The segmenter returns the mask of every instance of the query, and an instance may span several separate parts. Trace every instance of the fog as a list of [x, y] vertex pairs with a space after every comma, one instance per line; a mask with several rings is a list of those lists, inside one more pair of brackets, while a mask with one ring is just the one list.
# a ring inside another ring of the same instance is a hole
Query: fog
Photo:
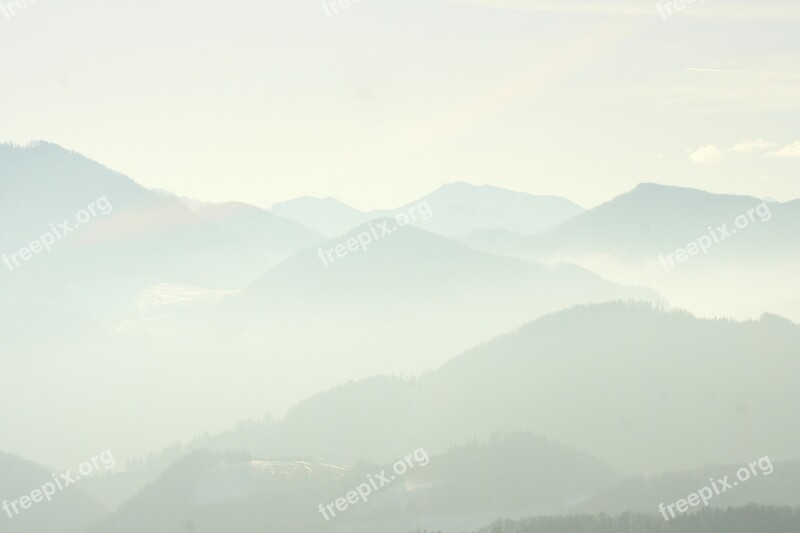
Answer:
[[786, 533], [800, 531], [800, 388], [800, 210], [798, 117], [797, 8], [790, 1], [694, 3], [494, 1], [229, 3], [178, 0], [151, 10], [112, 0], [58, 4], [18, 0], [0, 3], [0, 76], [0, 316], [0, 533], [474, 533]]

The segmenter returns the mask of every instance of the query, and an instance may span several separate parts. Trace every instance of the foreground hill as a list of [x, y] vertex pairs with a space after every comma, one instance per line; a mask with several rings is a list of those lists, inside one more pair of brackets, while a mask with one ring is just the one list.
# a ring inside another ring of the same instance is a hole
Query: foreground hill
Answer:
[[800, 529], [800, 509], [788, 507], [761, 507], [753, 505], [725, 510], [705, 510], [698, 513], [665, 522], [660, 516], [647, 515], [625, 514], [615, 517], [606, 516], [542, 517], [516, 521], [501, 521], [481, 531], [481, 533], [573, 533], [577, 531], [599, 533], [750, 533], [756, 532], [783, 533], [793, 533]]
[[[43, 498], [39, 502], [30, 504], [28, 509], [21, 509], [19, 500], [24, 496], [30, 497], [34, 490], [41, 489], [44, 484], [53, 482], [53, 474], [39, 466], [9, 454], [0, 453], [0, 503], [8, 502], [10, 511], [0, 510], [0, 530], [4, 533], [48, 533], [53, 532], [76, 533], [88, 525], [97, 521], [106, 513], [106, 509], [81, 491], [80, 482], [73, 484], [61, 491], [53, 491], [50, 502]], [[12, 503], [16, 503], [19, 514], [15, 514]], [[13, 516], [9, 517], [9, 511]]]
[[616, 515], [627, 512], [652, 513], [661, 505], [674, 502], [709, 485], [709, 479], [718, 480], [725, 476], [738, 483], [735, 490], [727, 490], [709, 500], [709, 506], [722, 508], [742, 506], [751, 503], [782, 506], [800, 506], [800, 462], [774, 462], [770, 459], [755, 458], [749, 462], [760, 461], [755, 468], [757, 475], [744, 482], [737, 482], [736, 473], [744, 464], [711, 467], [679, 473], [668, 473], [645, 477], [640, 476], [629, 478], [577, 505], [568, 512], [578, 514], [602, 514]]
[[[488, 443], [457, 446], [442, 455], [429, 456], [423, 447], [407, 451], [404, 473], [394, 465], [361, 464], [354, 467], [340, 467], [299, 460], [264, 461], [237, 454], [215, 454], [199, 451], [180, 459], [159, 478], [90, 531], [101, 533], [165, 532], [180, 531], [182, 527], [210, 533], [224, 533], [233, 529], [239, 533], [268, 531], [407, 532], [421, 524], [449, 530], [475, 529], [500, 514], [522, 515], [559, 509], [573, 500], [600, 491], [619, 479], [620, 475], [602, 462], [537, 436], [527, 434], [495, 435]], [[359, 486], [365, 495], [343, 511], [334, 509], [320, 513], [320, 507], [335, 501]], [[376, 477], [375, 485], [362, 485], [366, 479]]]

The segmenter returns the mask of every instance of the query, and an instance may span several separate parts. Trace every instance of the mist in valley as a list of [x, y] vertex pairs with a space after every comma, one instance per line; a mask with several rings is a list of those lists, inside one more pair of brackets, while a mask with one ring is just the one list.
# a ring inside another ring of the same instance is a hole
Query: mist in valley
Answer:
[[0, 533], [434, 533], [696, 533], [788, 533], [800, 529], [800, 391], [800, 210], [797, 75], [797, 6], [787, 1], [713, 3], [431, 1], [213, 4], [180, 0], [152, 11], [114, 1], [83, 0], [71, 6], [21, 0], [0, 5], [4, 110], [0, 134]]

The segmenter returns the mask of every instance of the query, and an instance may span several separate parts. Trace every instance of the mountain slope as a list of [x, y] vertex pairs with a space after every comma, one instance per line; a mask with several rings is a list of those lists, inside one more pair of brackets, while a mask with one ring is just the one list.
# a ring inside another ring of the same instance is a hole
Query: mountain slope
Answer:
[[[800, 201], [785, 203], [768, 203], [753, 197], [715, 194], [699, 190], [646, 183], [638, 186], [632, 191], [617, 197], [566, 222], [545, 235], [532, 239], [532, 250], [535, 254], [574, 253], [607, 253], [648, 258], [672, 251], [709, 233], [709, 227], [716, 228], [726, 223], [729, 230], [738, 231], [715, 248], [711, 257], [737, 257], [744, 251], [751, 253], [783, 252], [786, 246], [800, 247], [800, 239], [792, 229], [800, 226]], [[743, 215], [747, 221], [747, 228], [736, 228], [736, 218]], [[749, 218], [748, 211], [756, 208], [763, 206]], [[749, 255], [740, 259], [754, 259]]]
[[[562, 508], [576, 497], [595, 493], [613, 484], [620, 476], [613, 469], [591, 457], [535, 435], [525, 434], [497, 435], [487, 442], [455, 446], [442, 455], [428, 456], [423, 447], [413, 451], [411, 464], [403, 474], [396, 474], [393, 465], [363, 464], [352, 467], [340, 467], [297, 460], [263, 461], [197, 451], [180, 460], [155, 482], [125, 504], [96, 530], [105, 533], [174, 531], [175, 524], [192, 523], [196, 530], [211, 533], [230, 531], [233, 523], [237, 532], [280, 531], [390, 532], [409, 531], [420, 523], [447, 530], [473, 530], [500, 514], [518, 514]], [[318, 506], [333, 502], [359, 487], [371, 491], [344, 511], [326, 509], [324, 517]], [[383, 472], [389, 486], [377, 485], [377, 490], [362, 482]]]
[[277, 204], [271, 208], [273, 213], [296, 221], [330, 237], [341, 235], [370, 220], [408, 215], [419, 206], [425, 206], [430, 212], [430, 216], [412, 218], [411, 225], [443, 236], [454, 237], [465, 235], [477, 230], [493, 230], [498, 229], [515, 232], [525, 235], [535, 235], [559, 225], [584, 211], [581, 207], [563, 198], [550, 196], [538, 196], [485, 185], [479, 186], [459, 182], [444, 185], [429, 194], [398, 208], [365, 212], [357, 210], [333, 198], [323, 199], [304, 197]]
[[396, 216], [401, 213], [409, 212], [415, 205], [426, 204], [433, 215], [428, 219], [415, 222], [415, 226], [438, 234], [453, 237], [465, 235], [477, 230], [504, 230], [525, 235], [535, 235], [550, 229], [578, 215], [585, 210], [564, 198], [549, 196], [538, 196], [485, 185], [479, 186], [459, 182], [444, 185], [430, 194], [397, 209], [380, 213], [386, 216]]
[[[50, 533], [54, 532], [77, 533], [90, 524], [100, 519], [106, 512], [104, 508], [81, 491], [80, 484], [65, 487], [63, 491], [56, 491], [49, 499], [31, 503], [27, 509], [20, 507], [19, 499], [24, 496], [31, 497], [32, 491], [42, 488], [44, 484], [53, 482], [53, 474], [36, 465], [9, 454], [0, 453], [0, 502], [16, 503], [19, 514], [15, 514], [12, 506], [9, 511], [0, 510], [0, 531], [7, 533]], [[14, 516], [9, 518], [8, 512]]]
[[[793, 407], [800, 399], [793, 377], [800, 371], [800, 326], [769, 315], [754, 323], [698, 319], [685, 313], [669, 313], [632, 305], [602, 304], [555, 313], [467, 352], [419, 379], [376, 378], [339, 387], [296, 405], [282, 422], [261, 433], [242, 434], [241, 447], [261, 452], [302, 454], [331, 462], [393, 457], [423, 441], [432, 453], [451, 442], [489, 435], [493, 431], [531, 430], [585, 451], [629, 473], [650, 473], [695, 468], [714, 463], [742, 464], [768, 452], [771, 457], [796, 457], [800, 435], [794, 423]], [[228, 447], [237, 441], [234, 433], [224, 439]]]
[[[418, 372], [443, 362], [449, 356], [516, 327], [547, 312], [582, 303], [622, 299], [657, 300], [658, 296], [647, 290], [618, 287], [580, 269], [568, 266], [544, 267], [521, 261], [477, 252], [439, 236], [405, 226], [371, 243], [365, 250], [357, 249], [326, 264], [325, 252], [361, 235], [361, 229], [314, 249], [306, 250], [274, 268], [249, 287], [226, 309], [228, 322], [243, 330], [240, 337], [279, 340], [296, 348], [310, 362], [331, 370], [330, 378], [345, 379], [392, 372]], [[425, 334], [424, 344], [415, 340]]]
[[[241, 274], [235, 279], [256, 279], [253, 275], [255, 268], [261, 269], [259, 275], [272, 266], [290, 257], [299, 251], [325, 240], [323, 236], [304, 226], [285, 218], [280, 217], [260, 208], [247, 204], [230, 202], [222, 204], [206, 204], [197, 208], [195, 213], [207, 223], [207, 232], [219, 231], [227, 236], [226, 242], [208, 252], [217, 256], [230, 254], [240, 258], [243, 266]], [[250, 258], [241, 258], [243, 249], [250, 254]]]
[[792, 533], [800, 529], [800, 509], [787, 507], [766, 507], [749, 505], [738, 508], [704, 510], [665, 522], [662, 517], [649, 514], [625, 514], [613, 517], [605, 515], [596, 516], [540, 517], [521, 520], [501, 520], [486, 528], [480, 530], [480, 533], [573, 533], [577, 531], [599, 533], [749, 533], [756, 531], [768, 531], [772, 533]]
[[[500, 233], [493, 236], [487, 232], [476, 231], [474, 235], [461, 239], [480, 249], [530, 258], [563, 258], [597, 255], [606, 255], [632, 261], [658, 261], [658, 254], [672, 252], [705, 235], [716, 234], [720, 242], [713, 239], [708, 260], [750, 260], [758, 258], [759, 253], [797, 252], [800, 242], [794, 230], [800, 222], [800, 200], [784, 203], [768, 202], [752, 197], [716, 194], [694, 189], [643, 183], [631, 191], [571, 218], [542, 235], [520, 238]], [[746, 227], [737, 228], [736, 219], [741, 216], [747, 219]], [[731, 234], [723, 238], [723, 232], [716, 232], [724, 223]], [[494, 245], [492, 237], [500, 241]]]
[[295, 221], [319, 233], [329, 237], [333, 237], [343, 234], [357, 226], [366, 222], [371, 218], [370, 214], [360, 211], [345, 204], [334, 198], [326, 198], [303, 197], [275, 204], [269, 210], [274, 214]]
[[[745, 465], [718, 466], [684, 472], [661, 474], [656, 476], [629, 478], [598, 494], [569, 510], [570, 513], [595, 514], [605, 513], [613, 515], [629, 512], [653, 513], [660, 505], [674, 502], [710, 485], [709, 480], [720, 480], [727, 476], [732, 482], [736, 480], [736, 472]], [[751, 461], [762, 461], [754, 468], [758, 474], [743, 482], [737, 482], [736, 490], [727, 490], [708, 500], [709, 506], [721, 508], [743, 506], [751, 503], [782, 506], [800, 506], [800, 462], [778, 462], [774, 463], [753, 457]]]
[[800, 322], [800, 285], [794, 282], [795, 273], [800, 267], [800, 200], [784, 203], [768, 203], [753, 197], [714, 194], [699, 190], [643, 183], [632, 191], [577, 216], [544, 235], [529, 237], [507, 232], [499, 233], [475, 232], [460, 241], [474, 248], [515, 257], [552, 262], [563, 261], [579, 265], [613, 281], [652, 287], [664, 295], [672, 304], [704, 316], [729, 316], [737, 318], [756, 318], [765, 312], [780, 313]]
[[[205, 205], [196, 214], [176, 198], [145, 189], [126, 177], [75, 153], [49, 143], [37, 143], [23, 148], [0, 144], [0, 222], [6, 230], [0, 234], [0, 253], [5, 264], [0, 266], [0, 287], [11, 297], [22, 299], [41, 299], [100, 318], [105, 318], [132, 305], [137, 295], [151, 284], [168, 283], [236, 289], [257, 277], [270, 267], [301, 249], [319, 241], [322, 237], [303, 227], [254, 207], [241, 204]], [[43, 249], [27, 258], [22, 250], [41, 238], [51, 239], [50, 251]], [[67, 223], [72, 231], [59, 227]], [[58, 231], [55, 237], [43, 236]]]

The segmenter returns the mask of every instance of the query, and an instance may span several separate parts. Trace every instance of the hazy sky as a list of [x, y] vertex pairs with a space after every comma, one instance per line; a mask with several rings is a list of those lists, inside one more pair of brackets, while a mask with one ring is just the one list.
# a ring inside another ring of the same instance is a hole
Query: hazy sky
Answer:
[[0, 11], [0, 140], [19, 142], [44, 139], [64, 145], [127, 174], [146, 186], [164, 188], [205, 200], [241, 200], [264, 206], [299, 195], [334, 196], [361, 208], [390, 207], [415, 198], [450, 180], [487, 183], [531, 192], [564, 195], [588, 207], [646, 181], [788, 199], [800, 196], [800, 4], [797, 0], [699, 1], [669, 15], [662, 0], [662, 18], [654, 1], [486, 0], [353, 0], [349, 8], [324, 9], [321, 0], [173, 0], [157, 3], [110, 0], [37, 0], [7, 16]]

